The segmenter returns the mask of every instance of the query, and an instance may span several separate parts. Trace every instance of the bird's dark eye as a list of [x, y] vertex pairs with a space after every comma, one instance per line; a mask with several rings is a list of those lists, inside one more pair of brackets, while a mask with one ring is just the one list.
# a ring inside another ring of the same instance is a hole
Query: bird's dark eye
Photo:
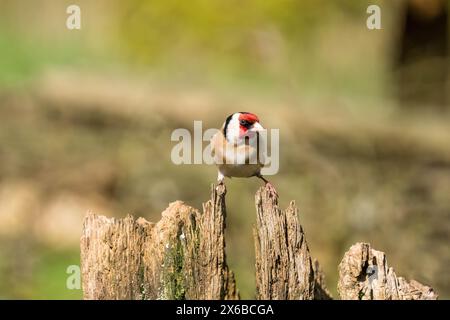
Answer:
[[245, 127], [249, 127], [251, 124], [246, 120], [240, 120], [240, 125]]

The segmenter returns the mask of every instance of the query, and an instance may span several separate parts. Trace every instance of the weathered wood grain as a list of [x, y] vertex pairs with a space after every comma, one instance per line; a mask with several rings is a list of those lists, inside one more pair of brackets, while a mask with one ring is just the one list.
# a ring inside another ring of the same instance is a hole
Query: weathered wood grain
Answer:
[[89, 299], [235, 299], [239, 297], [236, 287], [233, 273], [229, 270], [226, 262], [224, 233], [226, 212], [225, 203], [226, 190], [224, 186], [212, 187], [211, 200], [204, 204], [202, 213], [180, 201], [172, 203], [162, 214], [161, 220], [156, 225], [141, 218], [136, 220], [131, 216], [121, 219], [108, 218], [89, 213], [85, 219], [81, 241], [81, 256], [84, 298]]
[[[179, 201], [171, 203], [157, 223], [151, 223], [142, 218], [136, 219], [129, 215], [122, 219], [108, 218], [90, 213], [85, 218], [81, 240], [81, 257], [84, 299], [215, 299], [240, 299], [233, 274], [226, 262], [224, 233], [225, 229], [226, 208], [225, 201], [226, 189], [224, 185], [212, 186], [210, 200], [203, 204], [203, 213]], [[268, 188], [261, 187], [255, 195], [256, 213], [256, 224], [254, 228], [256, 276], [256, 298], [269, 300], [322, 299], [332, 299], [325, 283], [325, 277], [317, 261], [312, 259], [303, 229], [298, 218], [298, 209], [293, 200], [285, 211], [279, 208], [277, 196], [273, 195]], [[346, 252], [339, 266], [338, 291], [342, 299], [376, 300], [412, 300], [437, 299], [437, 295], [431, 288], [413, 280], [409, 281], [397, 276], [392, 268], [388, 266], [384, 253], [373, 249], [367, 243], [357, 243]]]
[[350, 248], [345, 254], [339, 266], [339, 275], [338, 290], [341, 298], [351, 300], [434, 300], [439, 298], [433, 289], [414, 280], [408, 281], [401, 277], [397, 276], [392, 268], [388, 266], [385, 253], [380, 251], [374, 250], [368, 243], [357, 243]]
[[325, 285], [324, 276], [319, 267], [317, 262], [313, 263], [303, 229], [298, 220], [298, 209], [293, 200], [285, 211], [278, 207], [278, 198], [271, 194], [269, 189], [262, 187], [257, 193], [255, 199], [257, 219], [254, 231], [256, 258], [256, 290], [258, 299], [294, 300], [299, 299], [307, 300], [318, 299], [330, 299], [331, 297]]

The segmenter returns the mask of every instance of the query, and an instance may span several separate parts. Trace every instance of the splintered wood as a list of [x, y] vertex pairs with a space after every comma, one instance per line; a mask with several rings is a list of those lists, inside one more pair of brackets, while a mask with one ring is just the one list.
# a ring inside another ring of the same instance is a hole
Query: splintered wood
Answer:
[[278, 207], [278, 199], [266, 188], [262, 187], [257, 193], [255, 198], [257, 219], [254, 231], [256, 258], [256, 290], [258, 299], [277, 299], [281, 300], [306, 299], [330, 299], [331, 297], [325, 285], [324, 276], [317, 263], [312, 261], [305, 235], [298, 219], [298, 210], [293, 200], [285, 211]]
[[121, 219], [108, 218], [89, 213], [85, 219], [81, 243], [81, 256], [84, 298], [91, 299], [237, 299], [238, 295], [233, 274], [226, 265], [224, 232], [225, 226], [225, 186], [220, 186], [212, 189], [211, 200], [204, 204], [202, 213], [180, 201], [172, 203], [162, 214], [161, 220], [156, 225], [141, 218], [136, 220], [131, 216]]
[[[84, 299], [215, 299], [240, 299], [233, 274], [229, 269], [226, 261], [224, 236], [226, 212], [225, 199], [226, 190], [224, 185], [212, 186], [211, 199], [204, 204], [202, 213], [180, 201], [171, 203], [157, 223], [151, 223], [142, 218], [136, 219], [130, 215], [122, 219], [108, 218], [90, 213], [85, 218], [81, 240], [81, 258]], [[317, 261], [311, 258], [304, 232], [298, 217], [298, 209], [293, 200], [285, 211], [278, 207], [278, 199], [268, 187], [263, 187], [255, 194], [256, 224], [254, 228], [256, 259], [256, 299], [332, 299], [325, 283], [325, 278]], [[339, 267], [338, 291], [342, 299], [438, 299], [433, 289], [413, 280], [409, 282], [396, 275], [392, 268], [388, 267], [384, 253], [373, 249], [368, 244], [356, 243], [345, 255]]]
[[393, 269], [388, 266], [385, 253], [371, 248], [369, 244], [365, 243], [357, 243], [350, 248], [345, 254], [343, 259], [339, 266], [339, 275], [338, 290], [342, 299], [361, 300], [436, 300], [438, 296], [433, 289], [414, 280], [408, 281], [401, 277], [397, 277]]

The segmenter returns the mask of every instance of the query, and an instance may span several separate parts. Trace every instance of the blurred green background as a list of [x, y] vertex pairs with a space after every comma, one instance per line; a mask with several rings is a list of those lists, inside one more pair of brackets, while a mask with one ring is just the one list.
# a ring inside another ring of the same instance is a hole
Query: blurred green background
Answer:
[[[356, 241], [370, 242], [377, 250], [385, 251], [397, 274], [432, 286], [442, 298], [450, 298], [450, 247], [450, 133], [448, 99], [448, 2], [439, 0], [419, 1], [287, 0], [245, 1], [223, 0], [110, 1], [0, 0], [0, 299], [81, 299], [82, 291], [66, 289], [67, 266], [79, 264], [79, 241], [83, 217], [88, 209], [103, 215], [122, 217], [129, 212], [156, 222], [169, 203], [179, 199], [198, 208], [209, 198], [210, 184], [216, 181], [216, 168], [204, 165], [174, 165], [170, 159], [172, 129], [181, 128], [193, 129], [193, 120], [204, 120], [203, 128], [219, 128], [228, 114], [243, 110], [257, 113], [266, 128], [280, 128], [280, 173], [270, 178], [278, 190], [282, 207], [294, 198], [300, 208], [300, 218], [313, 256], [319, 260], [326, 274], [328, 287], [336, 295], [337, 267], [345, 251]], [[255, 179], [227, 179], [227, 259], [235, 273], [242, 298], [254, 298], [254, 249], [251, 229], [255, 221], [254, 194], [261, 183]], [[368, 5], [377, 3], [382, 9], [382, 30], [369, 30], [366, 26]], [[73, 3], [81, 7], [81, 30], [66, 29], [66, 8]], [[415, 31], [418, 25], [423, 34]]]

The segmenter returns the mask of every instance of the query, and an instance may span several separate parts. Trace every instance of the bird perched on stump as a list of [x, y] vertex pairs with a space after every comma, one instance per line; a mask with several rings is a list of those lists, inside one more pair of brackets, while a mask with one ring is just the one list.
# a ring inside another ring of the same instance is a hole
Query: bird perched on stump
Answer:
[[261, 170], [264, 166], [266, 158], [265, 151], [265, 129], [261, 126], [258, 116], [249, 112], [236, 112], [227, 117], [221, 129], [211, 138], [211, 148], [215, 163], [218, 168], [218, 183], [223, 185], [225, 177], [251, 177], [255, 176], [263, 180], [272, 195], [278, 197], [277, 193], [273, 185], [261, 175]]

